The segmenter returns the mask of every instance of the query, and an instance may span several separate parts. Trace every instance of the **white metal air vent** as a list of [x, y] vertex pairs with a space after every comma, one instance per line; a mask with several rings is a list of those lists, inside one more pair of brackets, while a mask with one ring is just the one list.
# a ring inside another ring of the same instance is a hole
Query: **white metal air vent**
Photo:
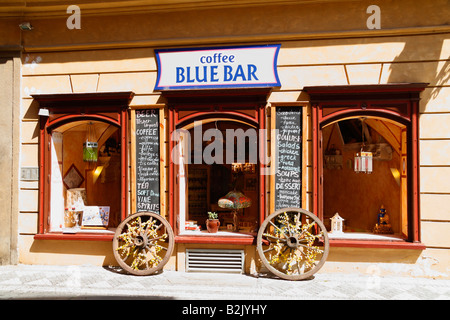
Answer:
[[208, 249], [186, 249], [186, 272], [210, 272], [233, 273], [244, 273], [244, 250], [230, 250]]

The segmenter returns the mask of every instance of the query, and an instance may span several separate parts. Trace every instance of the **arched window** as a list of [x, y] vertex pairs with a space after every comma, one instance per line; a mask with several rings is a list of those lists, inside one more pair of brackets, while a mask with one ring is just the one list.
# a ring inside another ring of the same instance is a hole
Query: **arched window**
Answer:
[[41, 239], [74, 239], [89, 240], [93, 239], [108, 240], [112, 238], [113, 230], [127, 214], [127, 184], [128, 116], [127, 107], [133, 95], [131, 92], [118, 93], [33, 95], [42, 110], [47, 108], [48, 112], [41, 112], [40, 141], [40, 178], [39, 231], [35, 238]]
[[[265, 110], [267, 90], [248, 90], [238, 91], [196, 92], [164, 92], [169, 108], [169, 149], [172, 153], [169, 169], [169, 218], [176, 233], [175, 242], [183, 243], [251, 244], [255, 239], [251, 232], [256, 230], [266, 215], [265, 179], [260, 177], [259, 170], [264, 166], [256, 155], [249, 150], [257, 150], [258, 155], [265, 149], [265, 143], [259, 143], [259, 129], [265, 129]], [[217, 200], [235, 190], [239, 191], [251, 200], [251, 207], [241, 208], [235, 220], [232, 209], [219, 207]], [[218, 211], [221, 228], [217, 234], [209, 234], [196, 228], [205, 224], [208, 211]], [[229, 151], [238, 157], [242, 149], [243, 158], [232, 158], [236, 161], [228, 161], [226, 153]], [[235, 139], [238, 132], [243, 133], [242, 144], [236, 143]], [[233, 147], [228, 151], [226, 139]], [[257, 159], [252, 162], [251, 156], [256, 156]], [[234, 168], [232, 162], [238, 163]], [[184, 159], [190, 159], [189, 164]]]
[[[346, 86], [308, 87], [303, 89], [309, 94], [312, 107], [313, 147], [313, 211], [327, 223], [336, 212], [345, 220], [344, 236], [340, 235], [332, 241], [334, 245], [351, 246], [421, 248], [419, 226], [419, 189], [418, 118], [420, 94], [427, 84], [411, 84], [366, 85]], [[360, 161], [361, 153], [365, 157], [370, 157], [370, 175], [356, 170], [355, 162]], [[390, 221], [382, 220], [383, 225], [388, 225], [383, 232], [379, 232], [380, 216], [387, 211]]]

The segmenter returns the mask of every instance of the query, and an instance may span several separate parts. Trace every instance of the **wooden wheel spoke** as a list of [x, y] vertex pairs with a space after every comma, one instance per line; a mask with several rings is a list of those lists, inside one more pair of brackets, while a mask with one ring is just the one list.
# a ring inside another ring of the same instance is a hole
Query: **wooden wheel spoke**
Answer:
[[121, 260], [124, 261], [125, 261], [129, 258], [130, 254], [131, 253], [127, 253], [127, 254], [120, 257]]
[[282, 233], [285, 237], [286, 238], [288, 238], [282, 229], [281, 229], [277, 226], [271, 221], [269, 221], [270, 224]]
[[263, 251], [265, 253], [275, 250], [275, 248], [273, 247], [271, 247]]
[[285, 242], [288, 240], [281, 238], [268, 234], [264, 234], [265, 237], [268, 238], [283, 242]]
[[149, 241], [156, 241], [161, 239], [165, 239], [165, 237], [167, 236], [164, 235], [154, 238], [149, 239]]
[[150, 243], [146, 246], [149, 247], [147, 246], [157, 247], [162, 249], [167, 250], [167, 248], [158, 244]]
[[301, 224], [301, 219], [302, 215], [299, 211], [297, 214], [296, 224]]
[[308, 249], [312, 248], [310, 246], [299, 243], [298, 245], [304, 248]]
[[151, 225], [152, 225], [153, 217], [150, 217], [150, 218], [147, 222], [146, 228], [144, 232], [147, 233]]

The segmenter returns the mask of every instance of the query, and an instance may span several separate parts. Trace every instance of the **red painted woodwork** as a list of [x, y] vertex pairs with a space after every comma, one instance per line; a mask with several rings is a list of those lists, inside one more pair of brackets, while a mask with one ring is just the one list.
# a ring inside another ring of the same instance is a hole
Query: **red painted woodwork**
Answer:
[[36, 234], [33, 239], [40, 240], [67, 240], [88, 241], [113, 241], [114, 234], [91, 233], [66, 234], [59, 232], [51, 233]]
[[423, 244], [418, 242], [396, 241], [391, 241], [369, 240], [330, 240], [330, 247], [344, 247], [367, 248], [375, 248], [398, 249], [406, 249], [421, 250], [425, 250], [426, 246]]
[[181, 236], [179, 235], [175, 237], [175, 243], [184, 243], [207, 244], [221, 244], [244, 245], [250, 245], [255, 244], [256, 238], [255, 236], [239, 237], [240, 236], [233, 237], [225, 236], [227, 237], [215, 236], [204, 236], [184, 235]]
[[91, 93], [49, 94], [37, 94], [32, 96], [39, 104], [40, 108], [45, 108], [49, 109], [50, 117], [40, 117], [39, 174], [39, 220], [38, 233], [35, 237], [35, 239], [49, 240], [53, 239], [92, 240], [103, 240], [108, 241], [112, 240], [112, 235], [97, 233], [64, 234], [62, 233], [49, 233], [49, 222], [48, 222], [50, 203], [50, 181], [51, 167], [49, 144], [50, 146], [50, 136], [51, 130], [59, 126], [68, 122], [82, 120], [99, 120], [120, 127], [121, 139], [121, 220], [125, 219], [127, 213], [128, 171], [128, 113], [127, 109], [130, 102], [134, 95], [134, 92], [113, 92], [111, 93]]
[[[266, 204], [266, 188], [265, 186], [266, 176], [259, 174], [259, 191], [260, 195], [259, 204], [259, 210], [260, 214], [259, 219], [259, 224], [260, 226], [268, 215]], [[259, 108], [259, 129], [265, 129], [265, 125], [266, 117], [265, 109], [262, 104]], [[259, 143], [260, 152], [265, 155], [265, 150], [267, 139], [263, 139], [263, 143]], [[260, 163], [259, 168], [260, 172], [266, 168], [264, 164]], [[261, 142], [261, 137], [259, 137], [259, 142]]]
[[[163, 92], [163, 96], [167, 99], [169, 110], [168, 121], [169, 119], [169, 138], [171, 136], [173, 131], [197, 120], [201, 120], [209, 118], [222, 118], [242, 121], [252, 125], [260, 129], [264, 129], [266, 118], [265, 108], [267, 101], [267, 96], [271, 89], [262, 89], [218, 90], [179, 91]], [[208, 237], [185, 235], [181, 236], [179, 235], [175, 237], [175, 241], [179, 243], [206, 243], [229, 244], [250, 244], [254, 243], [253, 237], [234, 237], [208, 236]], [[169, 222], [177, 235], [179, 231], [176, 224], [179, 198], [177, 200], [177, 193], [175, 189], [176, 166], [170, 158], [169, 173]], [[260, 196], [259, 203], [259, 223], [262, 223], [267, 215], [266, 208], [266, 197], [265, 180], [264, 176], [260, 176], [259, 183], [259, 192]], [[175, 143], [169, 139], [169, 150], [173, 150]]]
[[412, 104], [411, 127], [411, 133], [412, 137], [411, 141], [412, 147], [412, 155], [410, 158], [411, 164], [408, 169], [410, 174], [412, 178], [412, 182], [408, 191], [412, 196], [412, 209], [410, 213], [411, 217], [408, 221], [412, 221], [409, 232], [412, 233], [412, 241], [416, 242], [420, 242], [420, 229], [419, 231], [420, 222], [419, 224], [420, 218], [419, 214], [420, 202], [419, 204], [420, 197], [419, 192], [420, 188], [419, 181], [420, 164], [419, 155], [419, 130], [418, 126], [419, 122], [418, 116], [419, 110], [418, 101], [413, 101]]
[[[413, 83], [411, 84], [362, 85], [337, 86], [305, 87], [304, 91], [309, 94], [312, 107], [313, 147], [313, 211], [319, 218], [323, 219], [323, 167], [322, 128], [328, 124], [352, 116], [371, 116], [390, 119], [405, 125], [408, 133], [408, 176], [411, 180], [408, 185], [408, 245], [390, 242], [345, 240], [332, 240], [330, 245], [343, 246], [405, 248], [414, 243], [420, 243], [419, 215], [419, 152], [418, 117], [420, 94], [428, 84], [424, 83]], [[424, 249], [424, 245], [418, 244], [414, 248]]]

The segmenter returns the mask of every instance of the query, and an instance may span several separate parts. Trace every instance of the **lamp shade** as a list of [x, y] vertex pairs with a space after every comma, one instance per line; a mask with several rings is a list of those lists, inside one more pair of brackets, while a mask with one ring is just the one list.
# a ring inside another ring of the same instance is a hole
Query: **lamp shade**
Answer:
[[244, 195], [242, 192], [233, 190], [233, 191], [228, 192], [225, 196], [220, 198], [218, 202], [219, 207], [224, 208], [236, 210], [243, 208], [247, 208], [251, 206], [252, 202], [250, 198]]

